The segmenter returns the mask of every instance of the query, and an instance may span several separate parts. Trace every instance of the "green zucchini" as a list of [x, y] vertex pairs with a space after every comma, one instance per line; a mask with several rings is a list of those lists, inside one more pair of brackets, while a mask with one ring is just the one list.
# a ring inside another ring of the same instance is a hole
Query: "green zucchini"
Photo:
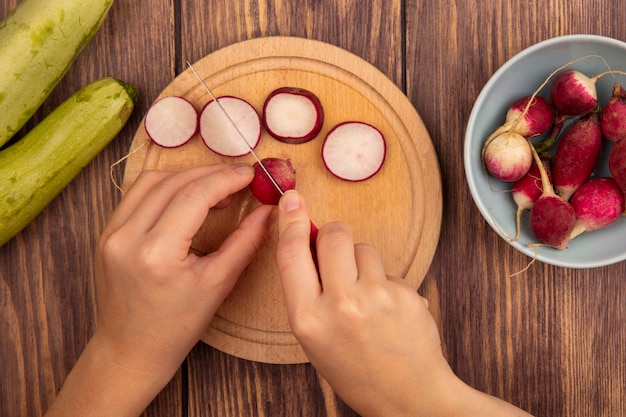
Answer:
[[60, 105], [17, 142], [0, 151], [0, 246], [7, 242], [29, 224], [69, 183], [120, 131], [126, 123], [133, 110], [137, 94], [132, 86], [112, 78], [103, 78], [84, 87]]
[[6, 143], [31, 117], [66, 73], [77, 56], [98, 30], [112, 5], [113, 0], [22, 0], [18, 5], [0, 24], [0, 147]]

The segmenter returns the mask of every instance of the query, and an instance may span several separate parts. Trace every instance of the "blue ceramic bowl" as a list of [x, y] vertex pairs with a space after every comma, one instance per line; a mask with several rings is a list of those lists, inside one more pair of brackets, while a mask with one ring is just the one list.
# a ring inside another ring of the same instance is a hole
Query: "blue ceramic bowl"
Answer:
[[[580, 235], [571, 241], [568, 248], [562, 250], [545, 247], [534, 248], [528, 245], [537, 242], [530, 229], [527, 212], [522, 218], [521, 238], [513, 243], [510, 238], [516, 234], [515, 212], [516, 207], [509, 192], [510, 185], [488, 177], [482, 165], [481, 152], [483, 144], [488, 136], [504, 122], [507, 109], [516, 99], [533, 93], [555, 69], [569, 62], [585, 56], [590, 56], [566, 68], [578, 70], [590, 76], [606, 71], [608, 65], [611, 69], [626, 71], [626, 43], [610, 38], [593, 35], [568, 35], [547, 40], [534, 45], [517, 54], [503, 65], [487, 82], [477, 99], [471, 112], [466, 132], [464, 150], [464, 161], [467, 180], [473, 199], [487, 222], [500, 236], [521, 252], [540, 261], [557, 266], [576, 268], [591, 268], [613, 264], [626, 259], [626, 216], [607, 228]], [[616, 81], [626, 86], [626, 75], [603, 76], [596, 84], [599, 104], [603, 106], [611, 95], [612, 86]], [[609, 175], [607, 159], [611, 144], [605, 141], [602, 158], [594, 175]], [[549, 85], [540, 92], [547, 98]]]

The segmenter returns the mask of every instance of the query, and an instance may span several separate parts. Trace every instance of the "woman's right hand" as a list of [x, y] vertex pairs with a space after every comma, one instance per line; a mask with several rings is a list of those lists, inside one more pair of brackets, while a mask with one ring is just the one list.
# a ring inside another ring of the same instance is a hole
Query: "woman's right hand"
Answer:
[[474, 390], [456, 378], [443, 355], [438, 329], [428, 310], [428, 303], [403, 278], [387, 276], [378, 252], [368, 244], [354, 244], [350, 228], [345, 223], [330, 223], [320, 228], [317, 239], [318, 270], [312, 258], [309, 245], [310, 222], [305, 203], [296, 191], [288, 191], [281, 199], [278, 210], [279, 236], [276, 257], [286, 300], [289, 321], [293, 331], [310, 361], [327, 380], [339, 396], [359, 414], [365, 416], [459, 416], [463, 415], [500, 416], [529, 415], [509, 404]]

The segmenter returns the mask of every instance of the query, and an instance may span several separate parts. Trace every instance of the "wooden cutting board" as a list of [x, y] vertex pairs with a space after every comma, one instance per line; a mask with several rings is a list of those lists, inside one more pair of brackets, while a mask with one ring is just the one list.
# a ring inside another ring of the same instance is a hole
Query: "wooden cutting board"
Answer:
[[[428, 133], [420, 117], [406, 97], [384, 74], [362, 59], [340, 48], [314, 40], [284, 37], [270, 37], [241, 42], [217, 51], [192, 64], [216, 96], [232, 95], [244, 98], [260, 112], [266, 96], [277, 87], [292, 86], [309, 89], [319, 97], [325, 110], [325, 122], [319, 137], [305, 144], [291, 145], [278, 142], [265, 132], [256, 151], [261, 158], [273, 156], [291, 159], [297, 171], [297, 188], [306, 198], [313, 221], [319, 226], [331, 221], [342, 220], [353, 226], [355, 240], [373, 244], [381, 252], [388, 274], [402, 276], [416, 288], [420, 285], [429, 267], [438, 243], [442, 212], [442, 192], [438, 160]], [[308, 361], [290, 330], [280, 281], [274, 262], [276, 231], [272, 230], [270, 241], [239, 279], [237, 286], [218, 311], [203, 341], [218, 349], [241, 358], [270, 363], [300, 363]], [[381, 172], [366, 181], [354, 183], [339, 180], [326, 171], [320, 156], [323, 137], [335, 124], [348, 120], [364, 121], [378, 127], [385, 136], [387, 143], [387, 156]], [[128, 190], [142, 170], [153, 169], [173, 171], [214, 163], [254, 163], [252, 155], [234, 158], [220, 156], [207, 149], [198, 135], [181, 148], [164, 149], [149, 142], [142, 123], [134, 138], [126, 164], [123, 187]], [[257, 203], [247, 189], [237, 193], [229, 208], [212, 210], [193, 243], [194, 248], [206, 254], [215, 250], [223, 239]], [[158, 98], [170, 95], [185, 96], [200, 110], [210, 98], [188, 68], [161, 92]]]

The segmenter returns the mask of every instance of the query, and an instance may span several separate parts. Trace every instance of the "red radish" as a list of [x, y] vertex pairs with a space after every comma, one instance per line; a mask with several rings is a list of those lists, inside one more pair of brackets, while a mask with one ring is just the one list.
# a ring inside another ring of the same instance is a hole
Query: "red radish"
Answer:
[[166, 96], [156, 101], [148, 110], [145, 117], [144, 124], [145, 131], [154, 143], [165, 148], [172, 148], [181, 146], [189, 141], [198, 130], [198, 113], [193, 104], [183, 97], [177, 96]]
[[621, 140], [614, 144], [610, 151], [609, 155], [608, 164], [611, 175], [626, 195], [626, 140]]
[[[261, 204], [278, 205], [280, 199], [282, 194], [277, 189], [273, 181], [270, 179], [265, 171], [257, 161], [254, 165], [255, 171], [255, 175], [249, 187], [251, 193]], [[288, 190], [295, 189], [296, 181], [296, 172], [290, 160], [269, 157], [261, 160], [267, 170], [274, 179], [283, 192]], [[310, 223], [310, 248], [313, 260], [317, 268], [317, 257], [316, 242], [318, 233], [318, 229], [312, 221]]]
[[[537, 165], [534, 161], [526, 174], [520, 179], [514, 182], [511, 189], [512, 191], [512, 197], [517, 206], [516, 220], [517, 228], [517, 232], [514, 241], [518, 241], [521, 231], [521, 215], [524, 211], [533, 207], [534, 203], [542, 194], [542, 189], [541, 174]], [[541, 158], [544, 169], [545, 169], [549, 179], [551, 175], [550, 171], [549, 160], [546, 158]]]
[[528, 96], [518, 99], [507, 111], [505, 124], [512, 124], [512, 130], [526, 138], [537, 136], [543, 134], [552, 126], [554, 119], [554, 110], [548, 100], [540, 96]]
[[532, 163], [531, 145], [528, 140], [518, 133], [511, 131], [506, 131], [491, 139], [483, 149], [483, 160], [485, 167], [492, 176], [500, 180], [507, 182], [512, 182], [521, 178], [528, 170]]
[[324, 118], [324, 112], [321, 102], [315, 94], [305, 89], [296, 87], [282, 87], [271, 92], [266, 99], [263, 108], [263, 122], [266, 129], [271, 136], [282, 142], [297, 144], [309, 141], [316, 137], [322, 129]]
[[[217, 97], [218, 103], [213, 99], [205, 105], [200, 114], [200, 134], [207, 147], [216, 153], [225, 156], [241, 156], [250, 152], [249, 148], [243, 140], [239, 132], [243, 135], [249, 146], [254, 149], [260, 141], [262, 128], [260, 118], [253, 106], [241, 98], [230, 96]], [[220, 103], [231, 119], [230, 121], [219, 105]], [[232, 125], [231, 121], [236, 125], [237, 129]]]
[[557, 193], [567, 201], [575, 191], [590, 177], [599, 160], [602, 144], [602, 139], [598, 115], [595, 111], [577, 119], [563, 135], [559, 142], [553, 158], [552, 165], [553, 184]]
[[571, 204], [576, 214], [576, 223], [569, 238], [572, 239], [582, 233], [588, 232], [609, 226], [619, 219], [624, 211], [625, 207], [624, 194], [619, 186], [612, 177], [603, 177], [591, 179], [581, 186], [572, 197]]
[[[262, 204], [277, 205], [280, 199], [281, 194], [258, 162], [254, 164], [255, 174], [249, 188], [253, 196]], [[261, 161], [265, 167], [276, 181], [283, 192], [295, 188], [296, 182], [296, 171], [291, 161], [279, 158], [266, 158]]]
[[595, 85], [597, 78], [589, 78], [584, 74], [576, 70], [565, 70], [556, 75], [550, 86], [550, 97], [553, 104], [559, 114], [570, 117], [583, 115], [592, 111], [597, 106], [597, 91]]
[[614, 83], [611, 97], [604, 106], [600, 120], [601, 129], [604, 136], [607, 140], [614, 142], [626, 138], [626, 105], [625, 101], [626, 97], [626, 92], [619, 83]]
[[591, 78], [576, 70], [565, 70], [556, 75], [550, 86], [550, 96], [552, 103], [559, 115], [572, 117], [584, 115], [594, 110], [598, 103], [596, 83], [601, 77], [610, 74], [619, 74], [626, 75], [623, 71], [611, 70], [603, 72]]
[[530, 213], [530, 226], [531, 230], [535, 236], [541, 243], [555, 248], [562, 249], [567, 247], [569, 241], [569, 237], [574, 227], [576, 219], [574, 210], [570, 204], [555, 193], [546, 171], [534, 147], [531, 147], [533, 158], [539, 169], [541, 175], [542, 185], [542, 195], [535, 201]]
[[384, 136], [378, 129], [371, 125], [363, 122], [350, 121], [341, 123], [334, 127], [327, 135], [322, 146], [322, 159], [327, 169], [338, 178], [349, 181], [362, 181], [375, 175], [382, 167], [386, 154], [386, 144]]

